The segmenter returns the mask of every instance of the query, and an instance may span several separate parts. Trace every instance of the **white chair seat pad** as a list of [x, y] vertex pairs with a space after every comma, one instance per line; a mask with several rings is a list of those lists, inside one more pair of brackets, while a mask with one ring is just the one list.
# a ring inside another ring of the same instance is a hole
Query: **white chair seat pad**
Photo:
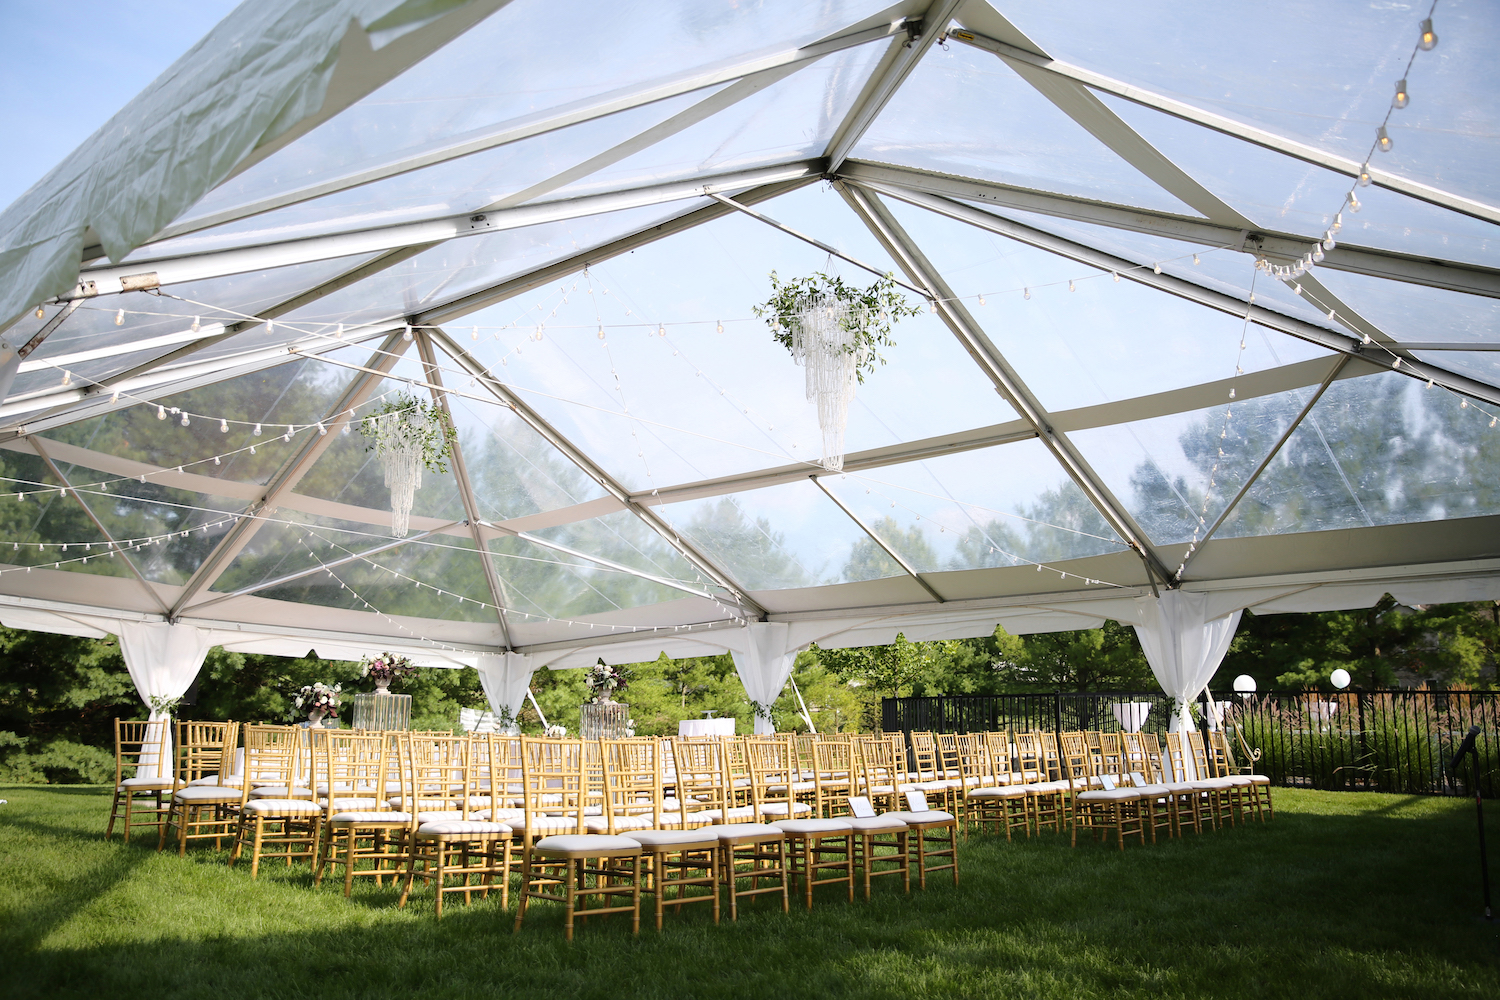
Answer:
[[853, 831], [851, 824], [842, 819], [793, 819], [774, 822], [770, 824], [789, 834], [802, 837], [820, 835], [846, 835]]
[[1251, 784], [1256, 785], [1267, 785], [1271, 784], [1271, 780], [1268, 776], [1257, 774], [1246, 775], [1250, 780]]
[[1048, 794], [1069, 791], [1070, 787], [1067, 781], [1048, 781], [1029, 784], [1021, 786], [1031, 794]]
[[480, 837], [489, 837], [512, 834], [512, 827], [503, 823], [469, 820], [446, 820], [424, 823], [418, 827], [417, 833], [419, 837], [450, 836], [458, 835]]
[[1023, 799], [1027, 794], [1023, 786], [988, 786], [969, 790], [966, 798], [973, 799]]
[[773, 825], [757, 823], [738, 823], [732, 824], [718, 825], [702, 828], [701, 832], [715, 836], [721, 842], [784, 839], [785, 832]]
[[[788, 816], [788, 803], [764, 803], [759, 808], [762, 816]], [[812, 809], [811, 804], [800, 802], [792, 802], [791, 807], [793, 816], [810, 813]]]
[[[380, 805], [379, 799], [374, 798], [347, 797], [349, 798], [334, 798], [332, 808], [336, 811], [378, 810]], [[327, 806], [327, 800], [320, 800], [320, 804]]]
[[208, 803], [225, 803], [229, 802], [238, 803], [241, 798], [241, 791], [235, 788], [206, 785], [198, 786], [190, 785], [178, 790], [174, 796], [174, 801], [199, 804]]
[[551, 831], [558, 834], [576, 834], [578, 830], [578, 824], [575, 816], [546, 816], [532, 815], [528, 821], [524, 814], [512, 826], [517, 830], [528, 829], [540, 832]]
[[250, 793], [250, 798], [270, 798], [277, 799], [300, 798], [313, 799], [313, 790], [301, 786], [269, 785], [253, 787]]
[[891, 813], [879, 816], [871, 817], [841, 817], [842, 821], [850, 825], [856, 834], [898, 833], [908, 829], [907, 824], [902, 820], [894, 818]]
[[250, 800], [245, 807], [245, 812], [250, 815], [263, 816], [313, 816], [322, 812], [322, 808], [312, 801], [305, 799], [283, 799], [263, 798]]
[[210, 786], [241, 787], [243, 779], [235, 775], [224, 776], [211, 775], [189, 781], [188, 786]]
[[1094, 789], [1079, 793], [1077, 797], [1080, 802], [1125, 802], [1138, 800], [1143, 797], [1140, 790], [1132, 788], [1118, 788], [1114, 789]]
[[175, 781], [171, 778], [133, 777], [119, 781], [119, 787], [135, 790], [169, 790], [173, 788]]
[[924, 812], [896, 811], [882, 814], [882, 818], [898, 819], [910, 826], [943, 825], [954, 823], [956, 819], [952, 814], [939, 810], [929, 810]]
[[537, 853], [558, 853], [591, 857], [639, 854], [642, 849], [640, 843], [624, 836], [587, 835], [560, 835], [544, 837], [535, 843], [533, 851]]
[[633, 831], [622, 835], [648, 848], [660, 848], [692, 846], [708, 846], [717, 844], [717, 837], [705, 831], [711, 828], [703, 828], [699, 830], [665, 830], [657, 829]]
[[411, 814], [389, 810], [370, 810], [368, 811], [347, 811], [334, 814], [329, 822], [335, 825], [394, 825], [405, 826], [411, 823]]
[[[639, 829], [648, 829], [654, 826], [654, 818], [648, 814], [644, 816], [616, 816], [614, 821], [616, 830], [621, 832]], [[605, 833], [609, 832], [609, 818], [602, 816], [587, 816], [585, 820], [585, 829], [592, 834]]]
[[690, 819], [703, 819], [715, 822], [726, 821], [730, 823], [753, 822], [757, 816], [754, 807], [745, 806], [731, 808], [727, 810], [705, 810], [687, 814]]

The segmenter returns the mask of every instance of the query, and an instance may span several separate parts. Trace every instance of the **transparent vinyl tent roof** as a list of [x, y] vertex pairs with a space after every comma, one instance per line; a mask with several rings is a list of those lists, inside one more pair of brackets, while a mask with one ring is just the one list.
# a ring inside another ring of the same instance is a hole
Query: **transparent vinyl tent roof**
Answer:
[[[1411, 603], [1500, 597], [1500, 178], [1488, 167], [1500, 135], [1500, 9], [1479, 0], [1444, 0], [1438, 47], [1412, 56], [1420, 10], [1340, 0], [1250, 19], [1206, 7], [1027, 0], [596, 3], [585, 0], [280, 0], [242, 6], [0, 217], [0, 552], [0, 620], [61, 628], [85, 616], [199, 623], [337, 652], [377, 644], [437, 658], [477, 651], [533, 651], [557, 665], [699, 653], [746, 620], [792, 621], [825, 645], [1092, 626], [1125, 602], [1169, 587], [1210, 592], [1221, 612], [1361, 607], [1388, 591]], [[802, 374], [754, 311], [780, 277], [827, 271], [861, 284], [889, 271], [918, 309], [850, 405], [843, 469], [829, 472]], [[424, 474], [406, 535], [395, 537], [384, 471], [353, 424], [401, 391], [445, 406], [458, 435], [446, 469]], [[1411, 105], [1388, 114], [1392, 82], [1407, 73]], [[1383, 121], [1393, 149], [1370, 151]]]

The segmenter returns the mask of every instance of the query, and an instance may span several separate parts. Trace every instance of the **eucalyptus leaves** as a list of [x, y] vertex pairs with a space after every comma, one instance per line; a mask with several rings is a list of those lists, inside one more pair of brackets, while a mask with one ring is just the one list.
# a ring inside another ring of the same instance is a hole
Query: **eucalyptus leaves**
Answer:
[[386, 484], [391, 491], [392, 511], [392, 535], [403, 538], [409, 531], [409, 520], [415, 492], [421, 485], [422, 470], [443, 474], [447, 469], [446, 460], [451, 456], [454, 431], [447, 413], [435, 403], [426, 401], [406, 392], [399, 392], [361, 420], [358, 430], [371, 441], [367, 448], [374, 451], [384, 466]]
[[766, 302], [753, 308], [757, 317], [767, 320], [775, 340], [790, 351], [795, 363], [806, 368], [806, 398], [818, 406], [819, 424], [823, 434], [823, 466], [830, 471], [839, 471], [843, 464], [843, 444], [848, 408], [858, 384], [874, 371], [875, 362], [886, 363], [878, 348], [895, 346], [890, 327], [902, 318], [919, 314], [920, 309], [909, 304], [888, 273], [866, 288], [846, 284], [840, 277], [819, 272], [783, 283], [774, 270], [770, 275], [774, 295]]

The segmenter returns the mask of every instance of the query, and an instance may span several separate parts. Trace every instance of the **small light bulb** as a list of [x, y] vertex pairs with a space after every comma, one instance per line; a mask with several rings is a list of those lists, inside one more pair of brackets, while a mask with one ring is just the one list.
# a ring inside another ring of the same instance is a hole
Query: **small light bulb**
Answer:
[[479, 329], [477, 325], [472, 328], [471, 333], [471, 340], [476, 341], [479, 339]]
[[188, 413], [184, 412], [181, 414], [180, 425], [185, 427], [190, 425], [190, 419]]
[[659, 324], [657, 333], [659, 337], [665, 337], [666, 333], [665, 329], [664, 324]]
[[409, 323], [404, 325], [403, 338], [404, 342], [411, 342], [413, 339], [413, 333], [411, 325]]
[[1393, 148], [1393, 143], [1389, 135], [1386, 127], [1383, 125], [1377, 129], [1377, 144], [1379, 149], [1383, 152], [1388, 152]]
[[200, 317], [195, 316], [191, 325], [190, 326], [190, 330], [195, 333], [200, 331]]
[[1153, 269], [1155, 274], [1161, 274], [1161, 266], [1159, 262], [1154, 264], [1154, 268]]
[[117, 326], [123, 326], [125, 314], [123, 308], [120, 308], [117, 313], [114, 320], [114, 324]]
[[1320, 244], [1316, 244], [1311, 256], [1314, 262], [1321, 262], [1326, 258], [1321, 243]]
[[64, 370], [61, 383], [63, 386], [67, 386], [71, 384], [71, 372]]
[[221, 418], [220, 424], [220, 428], [221, 433], [227, 433], [229, 429], [226, 419]]
[[1332, 250], [1337, 244], [1331, 230], [1325, 237], [1322, 243], [1322, 247], [1326, 251]]
[[265, 333], [268, 337], [274, 335], [274, 321], [268, 319], [265, 323]]
[[1361, 341], [1362, 345], [1368, 345], [1372, 343], [1372, 339], [1368, 333], [1365, 333], [1362, 337]]
[[344, 335], [344, 323], [339, 323], [336, 328], [335, 337], [338, 339], [342, 339]]
[[36, 308], [35, 313], [37, 319], [41, 319], [45, 318], [45, 311], [42, 305], [39, 304]]
[[[724, 333], [724, 327], [721, 320], [716, 322], [716, 331], [719, 335]], [[603, 335], [603, 329], [601, 326], [600, 333], [601, 339]]]
[[1335, 320], [1335, 310], [1330, 308], [1328, 315], [1328, 320]]
[[986, 299], [981, 293], [978, 297], [978, 305], [982, 306], [986, 305]]
[[1350, 210], [1357, 213], [1361, 210], [1362, 206], [1351, 190], [1349, 197], [1349, 204]]
[[1029, 287], [1023, 289], [1023, 295], [1024, 299], [1029, 300], [1031, 297], [1029, 290]]
[[1076, 287], [1074, 281], [1070, 279], [1068, 286], [1068, 290], [1071, 292], [1076, 291]]
[[1112, 278], [1114, 282], [1118, 283], [1120, 279], [1120, 276], [1118, 272], [1112, 272]]
[[325, 436], [327, 432], [325, 425], [321, 421], [316, 424], [320, 436]]
[[1399, 368], [1401, 364], [1401, 360], [1398, 356], [1398, 358], [1394, 359], [1392, 366], [1394, 370], [1395, 369]]
[[1461, 400], [1460, 408], [1467, 409], [1469, 405], [1467, 399]]
[[1197, 267], [1200, 263], [1200, 259], [1196, 252], [1193, 256], [1193, 265]]
[[1407, 81], [1403, 79], [1398, 81], [1395, 86], [1395, 94], [1392, 102], [1392, 106], [1397, 109], [1403, 109], [1409, 105], [1409, 94], [1407, 90]]
[[282, 439], [286, 442], [290, 442], [293, 432], [293, 428], [289, 425]]
[[1296, 283], [1293, 288], [1294, 294], [1300, 295], [1302, 291], [1302, 287], [1300, 283]]
[[1433, 29], [1432, 19], [1428, 18], [1423, 20], [1420, 26], [1419, 47], [1422, 51], [1431, 51], [1436, 45], [1438, 41], [1438, 37]]
[[1361, 167], [1358, 176], [1358, 184], [1362, 187], [1368, 187], [1373, 182], [1367, 164]]
[[159, 405], [158, 407], [157, 420], [166, 420], [166, 412], [164, 407]]
[[262, 432], [262, 428], [260, 423], [256, 423], [253, 428], [252, 432], [254, 436], [260, 436]]

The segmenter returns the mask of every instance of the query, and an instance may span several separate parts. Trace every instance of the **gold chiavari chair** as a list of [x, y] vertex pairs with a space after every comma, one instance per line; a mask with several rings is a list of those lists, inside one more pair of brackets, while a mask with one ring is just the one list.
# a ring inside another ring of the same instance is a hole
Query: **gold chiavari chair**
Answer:
[[392, 757], [400, 757], [393, 737], [381, 732], [315, 731], [314, 750], [320, 759], [316, 771], [322, 783], [317, 787], [324, 812], [324, 831], [314, 877], [314, 886], [320, 885], [328, 865], [344, 865], [344, 896], [350, 896], [355, 876], [370, 877], [380, 886], [388, 874], [395, 884], [405, 853], [407, 836], [413, 825], [413, 814], [390, 808], [388, 796]]
[[1249, 808], [1253, 809], [1258, 820], [1264, 822], [1268, 813], [1274, 818], [1274, 813], [1271, 807], [1271, 779], [1267, 776], [1254, 773], [1248, 768], [1236, 767], [1226, 732], [1222, 730], [1211, 731], [1210, 737], [1218, 760], [1222, 762], [1220, 773], [1235, 778], [1242, 795], [1249, 795]]
[[[664, 743], [653, 738], [603, 741], [603, 753], [607, 817], [611, 833], [619, 833], [641, 845], [646, 867], [642, 891], [653, 894], [656, 929], [662, 929], [665, 910], [695, 903], [711, 904], [715, 924], [720, 918], [718, 838], [711, 828], [684, 829], [682, 813], [663, 813]], [[643, 830], [638, 823], [644, 818], [650, 821]], [[596, 818], [588, 817], [585, 822], [593, 823]]]
[[[920, 889], [926, 890], [928, 874], [951, 869], [954, 886], [958, 886], [957, 843], [957, 819], [952, 813], [940, 810], [909, 808], [882, 814], [882, 818], [900, 820], [908, 826], [908, 864], [916, 865]], [[916, 805], [925, 805], [925, 793], [913, 788], [911, 793], [920, 800]], [[915, 805], [908, 800], [908, 806]]]
[[912, 732], [911, 736], [911, 750], [916, 776], [912, 786], [927, 795], [940, 798], [946, 810], [957, 813], [959, 809], [959, 801], [962, 797], [962, 781], [956, 776], [948, 778], [936, 735], [929, 732]]
[[970, 816], [982, 832], [999, 832], [1003, 829], [1008, 840], [1012, 839], [1012, 830], [1019, 829], [1030, 835], [1030, 814], [1027, 788], [1020, 770], [1014, 766], [1008, 732], [988, 732], [976, 737], [977, 743], [972, 752], [976, 756], [983, 755], [991, 783], [968, 788], [966, 794]]
[[751, 773], [753, 799], [759, 814], [785, 834], [791, 878], [801, 880], [806, 908], [811, 910], [814, 886], [846, 883], [849, 902], [853, 902], [854, 866], [853, 827], [845, 820], [813, 818], [811, 807], [797, 799], [795, 789], [798, 770], [793, 748], [785, 741], [770, 739], [746, 739], [744, 746]]
[[865, 899], [870, 899], [872, 878], [884, 875], [901, 875], [904, 893], [910, 892], [910, 859], [912, 847], [910, 843], [910, 827], [892, 813], [870, 816], [855, 815], [850, 802], [850, 814], [839, 818], [851, 825], [855, 852], [854, 863], [861, 873]]
[[851, 740], [815, 738], [812, 742], [814, 797], [814, 816], [826, 818], [843, 817], [847, 812], [847, 797], [855, 792], [857, 770], [854, 764], [854, 746]]
[[1059, 737], [1061, 763], [1069, 779], [1072, 803], [1071, 813], [1072, 845], [1076, 847], [1079, 827], [1083, 827], [1107, 839], [1109, 832], [1114, 830], [1121, 852], [1127, 835], [1139, 835], [1143, 847], [1145, 843], [1145, 829], [1139, 806], [1143, 795], [1134, 788], [1116, 786], [1116, 776], [1101, 776], [1105, 779], [1095, 783], [1095, 761], [1100, 759], [1082, 734], [1064, 734]]
[[873, 806], [881, 811], [892, 811], [898, 808], [901, 793], [908, 790], [904, 765], [904, 750], [897, 752], [897, 742], [901, 738], [897, 736], [872, 736], [860, 741], [857, 746], [861, 779], [861, 794], [870, 799]]
[[[232, 867], [237, 864], [248, 840], [251, 846], [251, 878], [256, 879], [262, 856], [282, 857], [289, 867], [294, 859], [306, 857], [311, 864], [317, 856], [321, 831], [322, 807], [314, 800], [307, 798], [250, 797], [255, 788], [289, 788], [299, 770], [306, 731], [297, 726], [247, 725], [244, 729], [244, 772], [235, 843], [229, 862]], [[281, 849], [267, 853], [267, 846]]]
[[1202, 787], [1189, 766], [1190, 752], [1181, 732], [1168, 732], [1165, 737], [1163, 764], [1170, 771], [1171, 777], [1167, 784], [1176, 801], [1178, 813], [1178, 828], [1180, 833], [1185, 820], [1191, 823], [1196, 833], [1201, 833], [1206, 822], [1212, 829], [1215, 822], [1212, 798], [1207, 790]]
[[1016, 735], [1022, 775], [1028, 776], [1024, 787], [1027, 794], [1027, 804], [1032, 823], [1038, 835], [1046, 824], [1061, 834], [1067, 818], [1071, 787], [1057, 769], [1057, 734], [1037, 732]]
[[[418, 811], [408, 849], [407, 875], [397, 908], [405, 907], [414, 879], [420, 877], [434, 885], [435, 917], [441, 919], [445, 896], [462, 892], [466, 906], [476, 891], [485, 899], [498, 878], [502, 909], [508, 907], [513, 835], [512, 827], [506, 820], [515, 816], [495, 790], [505, 782], [509, 762], [508, 745], [510, 737], [492, 733], [441, 737], [406, 737], [401, 744], [411, 764], [413, 801], [423, 801], [416, 784], [438, 764], [451, 775], [461, 764], [462, 779], [459, 786], [447, 786], [456, 810]], [[455, 877], [457, 885], [448, 884]]]
[[1243, 823], [1243, 786], [1233, 777], [1227, 775], [1227, 769], [1221, 770], [1218, 763], [1209, 752], [1210, 743], [1204, 732], [1194, 731], [1187, 734], [1190, 748], [1198, 775], [1198, 782], [1208, 790], [1214, 804], [1216, 825], [1222, 825], [1226, 821], [1232, 827], [1236, 821]]
[[171, 828], [176, 827], [179, 855], [184, 856], [187, 840], [212, 839], [219, 850], [225, 837], [233, 837], [237, 816], [235, 812], [242, 797], [241, 787], [218, 783], [233, 766], [238, 729], [234, 722], [179, 722], [177, 726], [175, 784], [168, 812], [159, 837], [158, 852], [165, 846]]
[[169, 746], [170, 720], [150, 721], [125, 721], [115, 718], [114, 723], [116, 764], [113, 801], [105, 839], [109, 841], [117, 821], [122, 821], [123, 840], [128, 844], [132, 828], [147, 826], [156, 828], [160, 839], [164, 830], [175, 781], [172, 772]]
[[1169, 837], [1177, 834], [1178, 821], [1176, 797], [1164, 779], [1161, 768], [1160, 754], [1154, 734], [1122, 733], [1118, 735], [1121, 742], [1123, 764], [1128, 770], [1132, 785], [1142, 796], [1140, 807], [1143, 811], [1143, 819], [1154, 843], [1158, 838], [1158, 830], [1166, 830]]
[[[575, 915], [594, 916], [623, 912], [632, 914], [632, 934], [639, 933], [643, 849], [639, 843], [626, 837], [585, 833], [585, 817], [590, 796], [583, 740], [522, 738], [525, 832], [520, 901], [514, 929], [520, 931], [530, 900], [541, 899], [564, 904], [564, 939], [573, 939]], [[610, 905], [623, 895], [630, 897], [630, 905]], [[537, 837], [548, 826], [560, 831]], [[598, 905], [588, 906], [589, 899], [598, 900]]]

